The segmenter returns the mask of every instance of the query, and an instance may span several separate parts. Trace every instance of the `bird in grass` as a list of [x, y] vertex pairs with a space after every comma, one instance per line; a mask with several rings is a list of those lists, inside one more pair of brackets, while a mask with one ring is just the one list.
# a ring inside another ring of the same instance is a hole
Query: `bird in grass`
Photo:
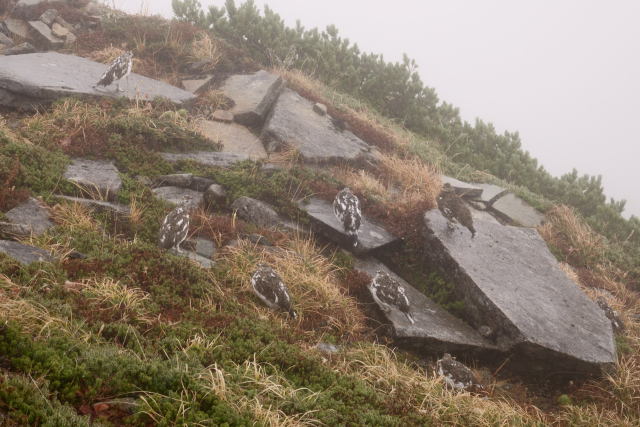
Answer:
[[115, 59], [108, 67], [94, 87], [99, 87], [97, 86], [106, 87], [117, 81], [117, 92], [125, 92], [120, 87], [120, 82], [123, 78], [127, 78], [127, 87], [128, 85], [128, 77], [132, 69], [133, 59], [133, 52], [128, 51]]
[[472, 371], [462, 363], [455, 360], [449, 353], [445, 353], [442, 358], [437, 361], [437, 371], [438, 375], [443, 376], [446, 384], [451, 388], [455, 390], [465, 390], [472, 386], [479, 386]]
[[454, 229], [453, 224], [455, 222], [459, 223], [467, 228], [472, 233], [472, 239], [475, 235], [476, 231], [473, 225], [473, 218], [470, 209], [458, 194], [456, 194], [455, 190], [449, 183], [445, 183], [441, 192], [437, 200], [438, 208], [446, 219], [447, 217], [449, 229]]
[[354, 248], [358, 246], [358, 235], [362, 220], [362, 215], [359, 200], [348, 187], [340, 191], [336, 196], [333, 203], [334, 214], [338, 220], [343, 226], [344, 231], [349, 237]]
[[410, 303], [404, 287], [400, 285], [398, 281], [391, 277], [387, 272], [377, 271], [369, 285], [369, 289], [376, 303], [387, 313], [394, 309], [398, 310], [405, 314], [410, 323], [414, 325], [415, 321], [410, 312]]
[[611, 307], [603, 297], [597, 297], [596, 302], [603, 311], [605, 315], [611, 322], [613, 329], [615, 333], [621, 332], [625, 330], [625, 324], [619, 316], [617, 312], [612, 309]]
[[165, 217], [160, 230], [159, 237], [159, 246], [164, 249], [170, 249], [175, 247], [178, 253], [181, 253], [180, 245], [186, 238], [188, 234], [190, 221], [190, 216], [189, 212], [190, 208], [191, 196], [185, 195], [181, 204], [173, 210]]
[[282, 310], [288, 312], [292, 319], [297, 319], [297, 312], [293, 309], [290, 295], [286, 286], [278, 274], [269, 266], [264, 264], [260, 264], [252, 276], [251, 283], [254, 293], [270, 308], [276, 310]]

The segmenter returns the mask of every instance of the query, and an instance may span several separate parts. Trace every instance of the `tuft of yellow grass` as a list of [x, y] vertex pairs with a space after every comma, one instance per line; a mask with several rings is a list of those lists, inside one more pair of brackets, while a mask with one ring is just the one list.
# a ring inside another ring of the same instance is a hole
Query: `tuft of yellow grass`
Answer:
[[97, 306], [101, 310], [114, 314], [118, 319], [124, 322], [137, 321], [145, 323], [152, 322], [148, 313], [145, 307], [145, 303], [151, 298], [148, 293], [138, 288], [128, 287], [108, 277], [102, 278], [95, 278], [82, 281], [82, 287], [81, 294], [86, 299], [89, 304]]

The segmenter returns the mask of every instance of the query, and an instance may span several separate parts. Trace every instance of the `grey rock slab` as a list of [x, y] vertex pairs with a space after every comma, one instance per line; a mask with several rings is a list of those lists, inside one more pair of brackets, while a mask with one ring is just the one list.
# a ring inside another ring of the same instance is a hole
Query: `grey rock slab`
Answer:
[[478, 200], [490, 205], [492, 203], [500, 196], [506, 193], [508, 191], [503, 188], [493, 184], [478, 183], [474, 183], [473, 185], [482, 189], [482, 195], [478, 196]]
[[235, 75], [228, 78], [223, 84], [220, 89], [225, 96], [233, 100], [235, 104], [231, 111], [234, 115], [234, 119], [239, 123], [251, 126], [257, 125], [263, 122], [284, 86], [284, 82], [280, 76], [262, 70], [253, 74], [243, 75]]
[[26, 225], [34, 235], [40, 235], [55, 225], [51, 220], [48, 209], [44, 206], [35, 198], [29, 198], [27, 201], [5, 213], [6, 218], [13, 223]]
[[[0, 97], [0, 103], [7, 106], [25, 108], [52, 101], [58, 98], [70, 96], [113, 97], [123, 96], [132, 99], [151, 99], [163, 97], [177, 104], [187, 103], [195, 99], [193, 94], [165, 83], [132, 73], [128, 82], [122, 82], [121, 86], [124, 92], [118, 92], [114, 89], [95, 89], [94, 86], [102, 74], [107, 69], [107, 65], [98, 63], [85, 58], [52, 52], [17, 55], [0, 61], [0, 89], [10, 93], [12, 97]], [[30, 70], [26, 74], [23, 70]]]
[[31, 234], [31, 227], [27, 225], [15, 223], [0, 221], [0, 237], [2, 238], [11, 239], [29, 237]]
[[77, 203], [99, 212], [105, 212], [113, 214], [120, 218], [124, 218], [129, 217], [130, 213], [129, 207], [125, 205], [99, 200], [89, 199], [67, 196], [57, 196], [62, 199], [73, 203]]
[[51, 27], [59, 13], [56, 9], [47, 9], [40, 17], [39, 19], [48, 26]]
[[168, 186], [163, 187], [159, 187], [152, 190], [155, 196], [171, 204], [175, 205], [182, 204], [184, 196], [190, 196], [191, 198], [188, 206], [194, 207], [198, 207], [202, 204], [203, 198], [203, 193], [186, 188]]
[[4, 20], [4, 26], [9, 34], [8, 35], [17, 37], [26, 40], [30, 40], [30, 33], [29, 26], [27, 22], [19, 19], [12, 18], [8, 18]]
[[193, 175], [188, 173], [184, 173], [182, 174], [174, 174], [158, 176], [153, 179], [153, 183], [155, 187], [169, 186], [176, 187], [190, 188], [192, 184], [193, 179]]
[[368, 219], [363, 214], [357, 247], [352, 249], [349, 240], [343, 230], [343, 226], [337, 219], [334, 214], [332, 204], [321, 199], [316, 198], [312, 198], [307, 201], [302, 201], [298, 203], [299, 208], [305, 211], [311, 218], [313, 228], [324, 235], [329, 239], [348, 248], [356, 253], [366, 253], [391, 244], [397, 241], [397, 238], [387, 231], [381, 226]]
[[109, 161], [98, 161], [86, 159], [76, 158], [72, 162], [67, 168], [63, 177], [77, 185], [92, 198], [97, 199], [113, 199], [122, 187], [122, 182], [117, 169], [113, 163]]
[[489, 211], [476, 209], [473, 205], [469, 204], [469, 209], [471, 213], [474, 223], [478, 221], [486, 221], [491, 222], [497, 224], [501, 224], [501, 222], [488, 212]]
[[340, 161], [357, 161], [370, 155], [371, 147], [348, 130], [341, 131], [334, 126], [329, 116], [321, 116], [313, 111], [313, 103], [289, 89], [285, 89], [279, 98], [264, 126], [261, 137], [270, 152], [291, 148], [297, 150], [305, 161], [313, 163], [334, 163]]
[[273, 207], [266, 203], [249, 197], [242, 196], [235, 200], [231, 205], [231, 209], [237, 212], [238, 216], [245, 221], [267, 228], [272, 228], [280, 226], [283, 221]]
[[456, 294], [464, 303], [465, 320], [475, 327], [488, 326], [493, 332], [496, 344], [502, 349], [512, 351], [519, 355], [512, 360], [525, 365], [530, 372], [543, 371], [597, 372], [610, 368], [616, 361], [616, 352], [610, 322], [601, 311], [561, 269], [542, 238], [535, 229], [507, 226], [481, 221], [475, 224], [476, 236], [472, 238], [458, 227], [452, 231], [438, 209], [425, 213], [425, 262], [437, 269], [455, 286]]
[[34, 42], [39, 45], [48, 49], [50, 48], [54, 49], [62, 47], [64, 44], [64, 40], [54, 36], [52, 32], [50, 27], [42, 21], [38, 20], [39, 21], [29, 21], [28, 23], [34, 35]]
[[226, 203], [226, 192], [222, 186], [218, 184], [212, 184], [204, 191], [204, 198], [205, 206], [210, 209], [221, 206], [224, 206]]
[[469, 325], [449, 313], [388, 268], [383, 263], [373, 258], [357, 258], [354, 265], [355, 269], [365, 273], [373, 278], [378, 270], [387, 273], [405, 288], [410, 304], [411, 314], [416, 323], [411, 324], [404, 313], [393, 309], [387, 313], [382, 311], [387, 320], [391, 323], [395, 339], [421, 352], [438, 353], [445, 351], [496, 350], [496, 347], [483, 337]]
[[518, 197], [511, 193], [509, 193], [498, 198], [491, 206], [491, 210], [497, 213], [505, 219], [516, 225], [520, 225], [526, 227], [536, 227], [542, 224], [545, 218], [544, 215]]
[[186, 91], [190, 92], [194, 94], [198, 94], [202, 92], [209, 87], [214, 76], [210, 75], [206, 77], [201, 79], [196, 79], [182, 80], [182, 84]]
[[198, 129], [201, 134], [212, 141], [219, 142], [223, 145], [222, 152], [242, 155], [254, 160], [266, 158], [267, 154], [260, 139], [253, 134], [244, 126], [233, 123], [223, 123], [218, 121], [200, 120], [198, 123]]
[[29, 265], [36, 262], [53, 262], [54, 258], [47, 252], [42, 249], [12, 241], [4, 240], [0, 240], [0, 253], [6, 254], [8, 256], [25, 265]]
[[457, 194], [462, 197], [475, 198], [480, 197], [483, 191], [483, 189], [473, 184], [466, 183], [455, 178], [444, 175], [442, 175], [441, 178], [443, 184], [447, 183], [451, 185]]
[[212, 115], [212, 119], [215, 121], [226, 123], [230, 123], [234, 121], [234, 115], [230, 111], [224, 110], [215, 110]]
[[211, 268], [215, 264], [213, 260], [202, 256], [194, 252], [181, 250], [183, 251], [179, 252], [174, 248], [173, 248], [168, 251], [177, 256], [183, 257], [188, 259], [196, 263], [204, 268]]
[[215, 242], [209, 239], [199, 237], [195, 239], [195, 253], [208, 259], [211, 259], [215, 255], [216, 251], [216, 247]]
[[197, 176], [194, 176], [192, 180], [191, 186], [190, 188], [196, 191], [200, 191], [203, 192], [207, 190], [211, 185], [216, 184], [215, 181], [209, 178]]
[[248, 156], [230, 153], [205, 151], [199, 151], [201, 152], [183, 153], [160, 153], [161, 157], [168, 162], [191, 161], [198, 163], [205, 166], [222, 167], [229, 167], [235, 164], [243, 161], [250, 160]]

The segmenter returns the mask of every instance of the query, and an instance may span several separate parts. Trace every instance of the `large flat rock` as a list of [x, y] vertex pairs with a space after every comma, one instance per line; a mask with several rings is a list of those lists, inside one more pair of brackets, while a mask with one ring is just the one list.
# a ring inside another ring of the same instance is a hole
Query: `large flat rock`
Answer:
[[182, 204], [184, 196], [189, 196], [191, 199], [188, 205], [195, 208], [203, 204], [203, 193], [186, 188], [170, 186], [165, 186], [163, 187], [159, 187], [152, 190], [155, 196], [173, 205], [177, 205]]
[[117, 169], [113, 163], [109, 161], [99, 161], [77, 158], [72, 160], [72, 162], [65, 171], [64, 178], [74, 183], [92, 198], [97, 199], [113, 199], [122, 187], [122, 182]]
[[29, 25], [34, 36], [35, 42], [40, 46], [46, 49], [54, 48], [61, 48], [64, 44], [64, 40], [57, 37], [52, 33], [51, 29], [48, 25], [38, 19], [37, 21], [29, 21]]
[[455, 178], [444, 175], [442, 175], [441, 178], [443, 184], [447, 183], [451, 185], [456, 193], [457, 194], [462, 197], [476, 198], [481, 196], [484, 190], [474, 184], [470, 184], [459, 180]]
[[49, 253], [39, 248], [19, 243], [14, 241], [0, 240], [0, 253], [6, 254], [8, 256], [25, 265], [29, 265], [36, 262], [51, 262], [55, 259], [49, 255]]
[[366, 273], [373, 278], [378, 270], [386, 272], [404, 287], [411, 306], [411, 314], [416, 323], [411, 324], [405, 315], [398, 310], [393, 310], [388, 313], [383, 312], [385, 316], [392, 326], [396, 340], [419, 351], [431, 353], [471, 351], [480, 350], [496, 350], [495, 346], [488, 341], [467, 324], [452, 315], [431, 300], [400, 277], [379, 261], [370, 257], [357, 259], [353, 268]]
[[160, 153], [161, 157], [168, 162], [191, 161], [198, 163], [205, 166], [220, 167], [229, 167], [235, 164], [243, 161], [250, 160], [249, 156], [238, 154], [221, 152], [201, 151], [200, 152], [182, 153]]
[[491, 204], [500, 196], [506, 193], [507, 190], [499, 186], [493, 184], [479, 183], [472, 184], [477, 187], [482, 189], [482, 193], [477, 197], [477, 199], [487, 204]]
[[196, 99], [193, 94], [165, 83], [132, 73], [129, 77], [129, 83], [122, 82], [121, 86], [124, 92], [118, 92], [110, 88], [97, 90], [93, 87], [108, 66], [85, 58], [53, 52], [9, 56], [4, 58], [0, 63], [0, 105], [14, 107], [31, 108], [37, 105], [50, 102], [60, 97], [73, 96], [126, 97], [130, 99], [152, 99], [160, 97], [168, 99], [177, 104], [182, 104]]
[[5, 213], [5, 217], [11, 222], [15, 224], [20, 224], [26, 226], [28, 230], [35, 235], [41, 235], [54, 225], [50, 217], [48, 209], [41, 204], [36, 198], [29, 198], [27, 201]]
[[198, 123], [198, 128], [200, 133], [212, 141], [219, 142], [223, 145], [222, 152], [242, 155], [254, 160], [266, 158], [267, 154], [260, 139], [245, 127], [234, 123], [225, 123], [217, 121], [201, 120]]
[[464, 301], [465, 319], [476, 328], [488, 326], [498, 347], [519, 354], [512, 360], [526, 365], [529, 370], [584, 372], [598, 372], [613, 365], [616, 359], [616, 352], [610, 323], [601, 311], [559, 267], [557, 262], [536, 230], [481, 221], [475, 222], [476, 236], [472, 238], [458, 226], [451, 231], [439, 210], [435, 209], [425, 213], [426, 262], [439, 270], [456, 288], [458, 297]]
[[384, 228], [363, 216], [359, 236], [357, 248], [352, 248], [349, 239], [344, 232], [342, 224], [338, 221], [334, 214], [332, 204], [321, 199], [316, 198], [312, 198], [307, 201], [303, 201], [298, 204], [301, 209], [305, 211], [311, 218], [313, 227], [319, 232], [329, 239], [359, 254], [364, 254], [396, 242], [397, 238], [384, 229]]
[[513, 224], [528, 227], [536, 227], [542, 224], [545, 218], [544, 215], [518, 197], [511, 193], [506, 193], [508, 194], [499, 197], [496, 201], [491, 204], [491, 210], [495, 212], [508, 221]]
[[272, 106], [280, 94], [284, 86], [284, 82], [280, 76], [262, 70], [253, 74], [245, 75], [235, 75], [228, 78], [221, 87], [221, 90], [225, 96], [233, 100], [235, 104], [231, 111], [234, 115], [234, 119], [239, 123], [252, 126], [260, 124], [264, 121]]
[[18, 19], [12, 18], [8, 18], [3, 21], [3, 25], [8, 35], [19, 38], [19, 39], [28, 40], [30, 39], [30, 35], [29, 24], [25, 21]]
[[340, 130], [328, 115], [322, 116], [313, 111], [313, 103], [289, 89], [285, 89], [278, 99], [270, 116], [265, 123], [261, 137], [269, 151], [276, 151], [288, 148], [292, 148], [298, 151], [304, 161], [315, 163], [333, 163], [341, 161], [352, 161], [365, 160], [371, 156], [371, 147], [348, 130]]
[[116, 203], [111, 203], [106, 201], [66, 196], [57, 196], [64, 200], [82, 205], [90, 209], [100, 212], [104, 212], [113, 215], [120, 220], [128, 218], [130, 215], [130, 209], [128, 206]]

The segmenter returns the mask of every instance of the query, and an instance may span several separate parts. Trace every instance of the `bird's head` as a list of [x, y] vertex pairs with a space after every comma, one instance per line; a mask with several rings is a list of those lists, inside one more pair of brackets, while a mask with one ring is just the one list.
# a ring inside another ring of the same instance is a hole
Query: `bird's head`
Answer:
[[133, 57], [133, 53], [132, 51], [128, 51], [124, 54], [127, 58], [132, 59]]

